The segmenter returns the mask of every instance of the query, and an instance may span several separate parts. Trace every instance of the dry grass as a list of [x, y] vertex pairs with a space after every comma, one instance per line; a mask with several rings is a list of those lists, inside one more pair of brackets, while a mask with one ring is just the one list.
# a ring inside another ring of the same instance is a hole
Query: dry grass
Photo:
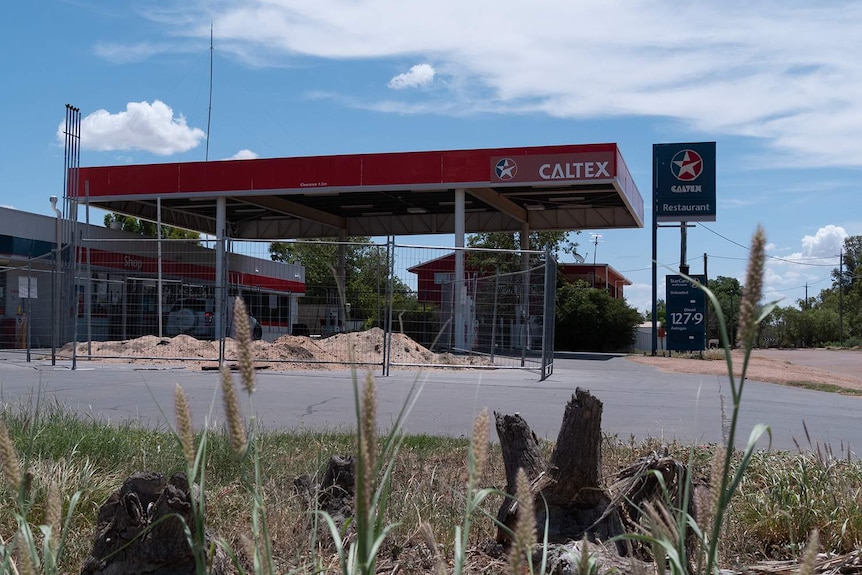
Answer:
[[[731, 508], [721, 547], [723, 566], [731, 567], [763, 560], [798, 557], [811, 528], [818, 527], [823, 549], [841, 553], [862, 545], [862, 464], [821, 448], [820, 454], [764, 453], [756, 456]], [[185, 456], [170, 434], [128, 426], [121, 429], [73, 420], [73, 416], [59, 412], [34, 423], [29, 416], [7, 412], [6, 421], [19, 453], [25, 453], [31, 432], [35, 432], [29, 468], [33, 473], [33, 521], [42, 520], [48, 480], [55, 482], [67, 496], [80, 489], [83, 493], [63, 565], [65, 572], [78, 571], [89, 548], [98, 505], [132, 472], [151, 469], [168, 473], [183, 468]], [[452, 561], [454, 528], [463, 521], [468, 440], [420, 436], [406, 438], [392, 472], [392, 492], [385, 521], [398, 524], [379, 554], [378, 568], [408, 574], [433, 573], [435, 564], [419, 525], [429, 523], [443, 559]], [[317, 564], [329, 572], [339, 571], [333, 548], [321, 541], [313, 548], [311, 517], [294, 489], [293, 479], [303, 473], [322, 473], [329, 455], [353, 452], [355, 437], [347, 434], [305, 433], [301, 434], [265, 433], [260, 438], [261, 490], [265, 498], [273, 556], [277, 572], [308, 571]], [[251, 530], [248, 494], [238, 480], [241, 470], [225, 433], [213, 433], [207, 471], [207, 521], [209, 526], [236, 549], [242, 549], [242, 538]], [[505, 568], [504, 558], [495, 554], [492, 542], [496, 530], [490, 518], [476, 514], [469, 533], [466, 572], [497, 571]], [[656, 441], [635, 442], [606, 437], [603, 443], [603, 474], [606, 479], [639, 457], [661, 447]], [[669, 452], [693, 467], [695, 477], [707, 477], [715, 446], [672, 445]], [[477, 486], [504, 488], [506, 480], [498, 445], [493, 443]], [[497, 495], [484, 500], [481, 509], [493, 516], [502, 500]], [[0, 524], [0, 537], [7, 541], [15, 527], [5, 513]], [[0, 496], [6, 502], [12, 494], [2, 486]], [[553, 445], [545, 443], [548, 455]]]

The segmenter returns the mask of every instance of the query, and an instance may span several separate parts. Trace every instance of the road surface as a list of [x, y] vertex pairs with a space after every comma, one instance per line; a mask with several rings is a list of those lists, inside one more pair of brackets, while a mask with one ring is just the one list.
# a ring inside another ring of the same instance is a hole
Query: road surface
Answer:
[[[710, 443], [723, 441], [723, 426], [732, 409], [727, 378], [719, 376], [663, 373], [620, 356], [596, 354], [569, 354], [566, 359], [557, 359], [552, 377], [540, 382], [535, 372], [500, 370], [393, 371], [389, 377], [378, 377], [379, 421], [384, 428], [393, 422], [414, 381], [421, 383], [421, 392], [407, 419], [405, 428], [408, 433], [459, 436], [469, 435], [476, 412], [484, 408], [504, 413], [520, 413], [541, 438], [555, 439], [565, 405], [577, 387], [588, 389], [604, 403], [603, 430], [624, 440], [651, 437], [667, 441]], [[117, 422], [132, 419], [150, 427], [166, 425], [159, 406], [172, 418], [174, 385], [179, 382], [188, 394], [196, 425], [203, 425], [206, 415], [211, 425], [223, 424], [217, 373], [189, 369], [78, 362], [79, 369], [71, 371], [67, 361], [51, 366], [49, 361], [26, 363], [21, 352], [0, 352], [0, 401], [13, 407], [31, 404], [36, 393], [56, 400], [70, 409], [104, 421]], [[803, 425], [805, 421], [813, 443], [830, 444], [836, 452], [862, 446], [862, 398], [749, 381], [744, 388], [738, 446], [743, 446], [754, 424], [767, 423], [772, 429], [772, 449], [795, 450], [794, 438], [804, 447], [808, 445]], [[348, 371], [260, 371], [252, 408], [267, 430], [335, 429], [350, 430], [354, 424], [352, 374]]]

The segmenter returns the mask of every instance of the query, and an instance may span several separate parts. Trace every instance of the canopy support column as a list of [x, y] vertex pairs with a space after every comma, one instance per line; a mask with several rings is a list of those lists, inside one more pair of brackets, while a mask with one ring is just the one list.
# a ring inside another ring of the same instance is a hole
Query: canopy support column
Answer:
[[455, 192], [455, 219], [454, 223], [455, 231], [455, 251], [453, 324], [454, 334], [454, 348], [460, 351], [466, 350], [465, 314], [466, 300], [466, 291], [464, 281], [464, 269], [465, 223], [465, 189], [459, 187]]

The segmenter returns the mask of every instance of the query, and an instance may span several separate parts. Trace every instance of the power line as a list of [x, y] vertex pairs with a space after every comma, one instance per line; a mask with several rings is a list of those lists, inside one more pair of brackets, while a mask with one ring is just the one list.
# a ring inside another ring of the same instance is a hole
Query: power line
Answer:
[[[766, 254], [767, 258], [775, 261], [779, 261], [792, 264], [816, 267], [835, 267], [835, 264], [827, 263], [812, 263], [806, 262], [801, 259], [790, 259]], [[698, 223], [699, 226], [708, 231], [730, 243], [731, 243], [748, 251], [750, 251], [750, 247], [729, 238], [709, 228], [702, 223]], [[828, 258], [820, 257], [818, 258], [805, 258], [808, 259], [822, 260]], [[719, 256], [709, 256], [712, 257], [721, 257]], [[837, 254], [833, 257], [839, 257]], [[731, 258], [722, 258], [725, 259], [733, 259]], [[746, 258], [738, 258], [742, 260]]]

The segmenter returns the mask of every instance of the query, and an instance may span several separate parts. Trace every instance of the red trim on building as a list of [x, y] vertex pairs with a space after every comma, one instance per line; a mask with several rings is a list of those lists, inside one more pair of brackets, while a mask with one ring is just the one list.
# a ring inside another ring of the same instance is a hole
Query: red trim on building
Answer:
[[[481, 184], [496, 186], [531, 183], [542, 184], [619, 179], [624, 184], [632, 181], [615, 143], [599, 144], [371, 154], [302, 157], [95, 167], [79, 168], [79, 186], [69, 187], [83, 196], [89, 181], [89, 198], [128, 196], [235, 192], [303, 190], [324, 188], [375, 189], [388, 186], [451, 187]], [[511, 158], [518, 166], [517, 177], [498, 176], [495, 167], [503, 158]]]
[[[565, 281], [572, 282], [579, 280], [583, 280], [600, 289], [607, 289], [612, 296], [619, 299], [623, 299], [623, 287], [633, 283], [608, 264], [594, 264], [560, 263], [557, 268], [561, 276]], [[436, 274], [454, 274], [455, 262], [455, 253], [445, 255], [408, 268], [407, 271], [417, 275], [417, 299], [423, 303], [440, 303], [443, 291], [441, 286], [436, 280]], [[465, 272], [471, 272], [469, 266], [465, 266]]]
[[[129, 273], [144, 273], [153, 275], [158, 273], [158, 259], [130, 254], [119, 253], [90, 248], [89, 262], [92, 266], [117, 269]], [[229, 283], [249, 287], [272, 291], [296, 293], [305, 293], [305, 284], [297, 281], [269, 277], [258, 274], [229, 271]], [[211, 282], [215, 282], [215, 271], [214, 267], [167, 260], [162, 260], [162, 274], [181, 278]], [[87, 262], [86, 248], [78, 248], [78, 254], [79, 262]]]

